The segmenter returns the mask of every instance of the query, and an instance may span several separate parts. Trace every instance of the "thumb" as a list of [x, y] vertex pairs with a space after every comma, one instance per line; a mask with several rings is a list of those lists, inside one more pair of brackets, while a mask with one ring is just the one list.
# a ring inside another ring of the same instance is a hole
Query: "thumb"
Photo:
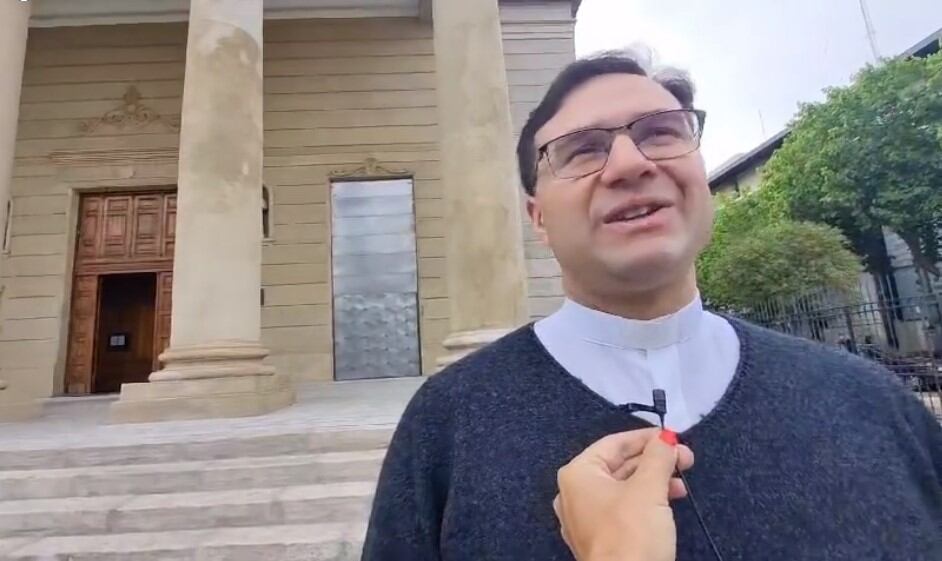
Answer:
[[676, 434], [668, 430], [664, 430], [652, 436], [647, 443], [641, 455], [637, 470], [629, 479], [636, 491], [641, 494], [648, 504], [668, 504], [669, 490], [670, 481], [676, 470], [678, 457], [677, 440]]

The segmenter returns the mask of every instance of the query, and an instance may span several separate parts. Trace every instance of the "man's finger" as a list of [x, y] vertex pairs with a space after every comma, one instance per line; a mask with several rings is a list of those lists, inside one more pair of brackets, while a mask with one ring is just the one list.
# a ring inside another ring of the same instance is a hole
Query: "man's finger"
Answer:
[[629, 459], [640, 454], [644, 449], [646, 443], [657, 433], [659, 429], [649, 428], [612, 434], [604, 437], [592, 444], [574, 459], [573, 463], [585, 461], [595, 463], [600, 463], [607, 467], [608, 473], [613, 473]]
[[685, 445], [679, 444], [677, 448], [678, 455], [677, 460], [677, 470], [682, 471], [687, 471], [694, 465], [695, 457], [691, 449]]
[[670, 480], [669, 487], [669, 491], [668, 496], [670, 500], [677, 500], [685, 498], [687, 495], [687, 491], [681, 479], [675, 477]]

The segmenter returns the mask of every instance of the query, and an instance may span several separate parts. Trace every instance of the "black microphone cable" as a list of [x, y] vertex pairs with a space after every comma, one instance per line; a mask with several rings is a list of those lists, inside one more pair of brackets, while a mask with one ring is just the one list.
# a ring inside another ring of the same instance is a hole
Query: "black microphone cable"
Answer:
[[[716, 561], [725, 561], [717, 546], [714, 539], [705, 522], [700, 508], [692, 489], [683, 471], [677, 470], [677, 474], [680, 478], [685, 487], [689, 501], [694, 512], [699, 525], [702, 531], [705, 536]], [[658, 417], [661, 430], [665, 430], [665, 418], [667, 411], [666, 391], [660, 389], [654, 389], [652, 393], [653, 402], [653, 406], [649, 406], [642, 404], [630, 403], [623, 406], [630, 412], [634, 412], [641, 411], [653, 413]]]

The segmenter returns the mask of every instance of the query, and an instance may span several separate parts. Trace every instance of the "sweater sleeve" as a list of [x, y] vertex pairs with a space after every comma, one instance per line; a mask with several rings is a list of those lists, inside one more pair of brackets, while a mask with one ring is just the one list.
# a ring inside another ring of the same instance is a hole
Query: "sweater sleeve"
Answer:
[[447, 479], [443, 459], [447, 457], [447, 451], [434, 443], [443, 441], [449, 423], [433, 414], [434, 399], [429, 395], [428, 382], [415, 395], [406, 410], [394, 434], [381, 471], [365, 540], [362, 561], [439, 561], [439, 538], [444, 506], [444, 498], [447, 494]]

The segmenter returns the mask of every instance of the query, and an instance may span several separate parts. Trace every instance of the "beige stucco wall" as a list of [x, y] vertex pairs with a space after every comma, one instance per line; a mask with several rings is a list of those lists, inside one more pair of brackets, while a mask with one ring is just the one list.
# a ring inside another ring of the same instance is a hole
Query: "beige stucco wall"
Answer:
[[83, 132], [82, 123], [92, 123], [117, 106], [129, 85], [135, 84], [145, 97], [144, 102], [158, 114], [170, 117], [179, 116], [184, 63], [185, 26], [181, 25], [148, 25], [92, 28], [30, 29], [22, 96], [12, 195], [13, 204], [12, 239], [3, 269], [5, 290], [0, 304], [0, 368], [20, 389], [44, 397], [61, 391], [71, 278], [70, 263], [75, 240], [77, 194], [85, 189], [157, 187], [175, 184], [178, 134], [171, 123], [153, 122], [143, 127], [101, 127], [91, 133]]
[[760, 165], [749, 169], [745, 171], [737, 177], [737, 183], [739, 192], [743, 193], [747, 193], [757, 188], [761, 180], [761, 167], [766, 162], [762, 162]]
[[[574, 21], [571, 15], [571, 1], [555, 1], [536, 4], [506, 5], [501, 7], [502, 27], [512, 114], [515, 130], [518, 134], [529, 114], [537, 105], [551, 82], [562, 68], [575, 59], [574, 44]], [[528, 275], [528, 293], [531, 318], [545, 317], [557, 309], [562, 301], [562, 290], [559, 267], [550, 250], [534, 237], [528, 215], [524, 215], [523, 224]]]
[[757, 188], [761, 180], [761, 169], [765, 162], [763, 160], [756, 165], [743, 171], [738, 175], [713, 189], [713, 194], [730, 193], [747, 193]]
[[[420, 327], [425, 372], [432, 373], [449, 326], [445, 270], [445, 234], [437, 144], [435, 75], [431, 23], [399, 18], [395, 20], [284, 20], [265, 23], [265, 183], [271, 191], [273, 231], [263, 248], [262, 339], [272, 351], [270, 361], [282, 371], [302, 380], [332, 379], [329, 242], [329, 174], [361, 168], [367, 158], [376, 158], [382, 167], [414, 176], [420, 285]], [[14, 175], [12, 239], [3, 269], [6, 288], [0, 302], [0, 365], [5, 377], [36, 396], [61, 393], [78, 195], [84, 190], [152, 188], [176, 184], [178, 133], [173, 127], [180, 111], [184, 72], [186, 24], [131, 25], [30, 30]], [[546, 5], [503, 8], [505, 46], [515, 124], [518, 128], [559, 68], [572, 59], [572, 23], [566, 1]], [[546, 315], [559, 301], [558, 268], [551, 256], [526, 234], [532, 315]], [[116, 108], [130, 85], [136, 86], [156, 119], [144, 126], [103, 126], [88, 134], [80, 127]]]
[[359, 168], [369, 156], [377, 159], [382, 167], [414, 175], [420, 301], [420, 329], [425, 372], [432, 372], [448, 327], [449, 310], [444, 276], [445, 234], [437, 144], [435, 75], [431, 25], [414, 20], [356, 21], [272, 21], [266, 26], [265, 67], [265, 183], [273, 193], [273, 240], [263, 250], [263, 283], [266, 301], [262, 311], [262, 339], [274, 353], [271, 360], [280, 370], [304, 379], [332, 379], [332, 333], [330, 312], [329, 173]]

